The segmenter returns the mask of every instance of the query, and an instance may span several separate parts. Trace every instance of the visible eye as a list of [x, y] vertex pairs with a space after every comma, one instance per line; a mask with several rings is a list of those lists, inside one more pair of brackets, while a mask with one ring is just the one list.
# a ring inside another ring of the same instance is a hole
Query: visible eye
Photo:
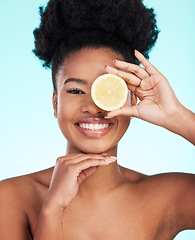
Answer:
[[85, 94], [85, 92], [80, 89], [76, 88], [70, 88], [72, 89], [68, 89], [67, 92], [71, 94]]

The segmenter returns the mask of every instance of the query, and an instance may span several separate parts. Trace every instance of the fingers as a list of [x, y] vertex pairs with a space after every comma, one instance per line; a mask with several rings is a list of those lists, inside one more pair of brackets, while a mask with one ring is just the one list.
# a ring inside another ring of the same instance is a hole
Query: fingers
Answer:
[[[66, 156], [58, 158], [57, 164], [61, 164], [65, 165], [65, 167], [72, 165], [77, 166], [79, 166], [79, 162], [80, 163], [84, 161], [88, 163], [86, 167], [87, 168], [95, 166], [103, 165], [107, 165], [115, 161], [116, 161], [117, 158], [114, 156], [105, 156], [101, 154], [98, 155], [94, 154], [75, 154], [73, 155], [71, 154]], [[79, 168], [80, 171], [85, 169], [86, 168], [81, 169]]]
[[111, 73], [117, 75], [122, 78], [129, 84], [133, 85], [134, 86], [139, 86], [141, 82], [141, 79], [134, 75], [135, 74], [125, 72], [120, 70], [118, 70], [108, 65], [107, 66], [106, 64], [105, 69], [108, 73]]
[[114, 60], [114, 62], [115, 66], [128, 71], [129, 72], [133, 73], [138, 77], [141, 79], [144, 79], [148, 77], [148, 73], [141, 67], [137, 65], [131, 63], [123, 62], [125, 61]]
[[135, 55], [140, 62], [142, 63], [143, 67], [139, 66], [135, 64], [124, 62], [126, 61], [114, 60], [114, 63], [117, 68], [117, 69], [112, 67], [108, 65], [105, 66], [105, 70], [109, 73], [115, 74], [119, 76], [125, 80], [127, 84], [129, 90], [136, 94], [137, 95], [139, 99], [142, 95], [138, 93], [141, 91], [147, 91], [154, 88], [156, 86], [157, 82], [157, 78], [155, 76], [160, 73], [159, 72], [140, 52], [136, 51], [135, 50]]
[[104, 160], [98, 159], [88, 158], [88, 159], [81, 161], [74, 165], [76, 170], [79, 176], [80, 172], [86, 169], [88, 169], [92, 167], [102, 166], [107, 165], [116, 161], [116, 159], [108, 158]]
[[154, 75], [158, 73], [159, 73], [157, 69], [144, 57], [144, 55], [139, 52], [140, 51], [135, 50], [135, 56], [140, 62], [144, 67], [146, 70], [150, 75]]
[[65, 175], [70, 179], [77, 177], [75, 178], [77, 179], [79, 184], [86, 178], [92, 174], [99, 166], [105, 166], [110, 164], [116, 161], [117, 158], [114, 156], [107, 156], [91, 154], [77, 154], [77, 159], [76, 157], [72, 159], [70, 155], [68, 155], [64, 157], [60, 157], [58, 160], [57, 165], [56, 167], [62, 170], [65, 170], [63, 175], [65, 176]]
[[101, 154], [70, 154], [65, 156], [59, 157], [56, 163], [52, 176], [49, 188], [48, 194], [50, 201], [58, 206], [63, 209], [68, 206], [73, 199], [74, 199], [77, 194], [79, 187], [83, 180], [90, 176], [93, 172], [94, 173], [99, 166], [105, 166], [112, 163], [116, 161], [116, 157], [112, 156], [109, 156]]
[[[54, 174], [58, 171], [58, 175], [60, 172], [62, 176], [69, 179], [69, 181], [75, 181], [76, 178], [79, 184], [83, 181], [83, 180], [89, 176], [100, 166], [105, 166], [110, 164], [116, 161], [117, 158], [114, 156], [106, 156], [102, 154], [74, 154], [70, 154], [70, 155], [59, 157], [55, 167], [54, 170]], [[73, 183], [76, 184], [76, 183], [77, 182]]]
[[73, 153], [75, 154], [70, 154], [65, 156], [59, 157], [57, 158], [56, 163], [60, 160], [60, 162], [62, 158], [65, 160], [73, 159], [77, 158], [83, 154], [79, 154]]

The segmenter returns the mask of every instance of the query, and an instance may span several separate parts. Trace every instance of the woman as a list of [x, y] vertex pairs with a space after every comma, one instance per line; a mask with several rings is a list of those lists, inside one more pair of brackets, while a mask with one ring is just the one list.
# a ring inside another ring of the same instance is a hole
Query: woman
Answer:
[[[61, 130], [68, 142], [66, 156], [58, 157], [55, 167], [36, 173], [14, 179], [6, 180], [1, 183], [1, 193], [0, 202], [2, 207], [0, 215], [0, 233], [1, 239], [33, 239], [37, 240], [48, 239], [121, 239], [173, 239], [176, 234], [184, 229], [195, 229], [195, 177], [191, 174], [167, 174], [148, 176], [122, 167], [117, 164], [117, 144], [129, 126], [130, 117], [136, 117], [165, 128], [185, 138], [195, 145], [195, 133], [194, 129], [195, 115], [178, 101], [167, 80], [144, 56], [148, 57], [148, 51], [154, 44], [158, 35], [153, 11], [144, 7], [140, 1], [110, 2], [90, 2], [75, 1], [74, 5], [68, 1], [51, 1], [42, 15], [41, 27], [35, 30], [35, 54], [44, 61], [45, 66], [52, 66], [52, 72], [54, 88], [53, 97], [54, 114], [57, 118]], [[108, 113], [98, 108], [91, 99], [90, 90], [92, 83], [96, 78], [105, 73], [113, 73], [125, 79], [132, 96], [122, 109]], [[138, 61], [142, 63], [143, 67], [137, 66]], [[98, 129], [92, 130], [95, 123]], [[140, 103], [136, 104], [139, 97]]]

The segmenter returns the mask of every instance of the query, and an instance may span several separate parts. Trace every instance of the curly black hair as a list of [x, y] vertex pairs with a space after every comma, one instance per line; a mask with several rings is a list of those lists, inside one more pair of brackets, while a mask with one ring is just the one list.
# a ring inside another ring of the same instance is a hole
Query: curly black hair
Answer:
[[79, 50], [84, 47], [107, 47], [121, 54], [125, 60], [134, 63], [138, 63], [133, 53], [135, 48], [141, 52], [148, 58], [149, 51], [154, 45], [157, 39], [159, 31], [156, 24], [154, 9], [145, 7], [141, 0], [50, 0], [45, 9], [44, 7], [40, 7], [41, 22], [39, 28], [34, 29], [35, 44], [35, 48], [33, 51], [38, 58], [43, 61], [43, 66], [47, 68], [52, 68], [52, 75], [54, 90], [56, 90], [56, 82], [55, 77], [58, 70], [65, 58], [71, 53]]

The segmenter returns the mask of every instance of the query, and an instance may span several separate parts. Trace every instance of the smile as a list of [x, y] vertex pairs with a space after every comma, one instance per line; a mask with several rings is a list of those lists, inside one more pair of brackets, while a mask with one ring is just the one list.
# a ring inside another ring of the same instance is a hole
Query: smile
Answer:
[[104, 119], [94, 118], [86, 118], [81, 120], [80, 120], [75, 123], [75, 125], [77, 129], [81, 134], [87, 136], [85, 137], [94, 138], [98, 138], [102, 137], [106, 135], [110, 132], [114, 125], [114, 122], [109, 120], [109, 121]]
[[104, 124], [94, 123], [96, 124], [88, 123], [80, 123], [77, 125], [81, 128], [89, 130], [100, 130], [108, 128], [111, 124]]

